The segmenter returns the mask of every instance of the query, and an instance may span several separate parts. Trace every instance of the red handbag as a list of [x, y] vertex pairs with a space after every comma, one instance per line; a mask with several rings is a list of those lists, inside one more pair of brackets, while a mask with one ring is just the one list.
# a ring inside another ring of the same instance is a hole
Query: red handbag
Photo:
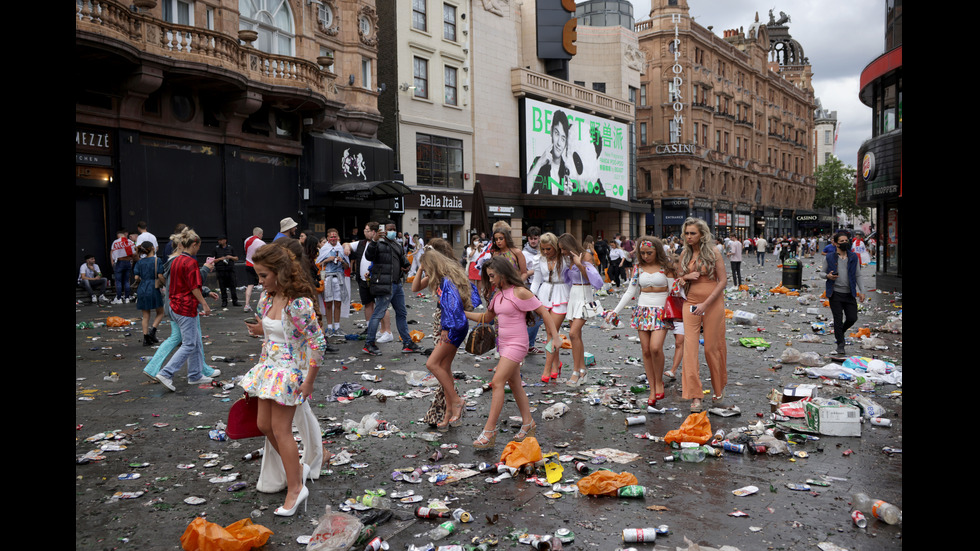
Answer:
[[679, 280], [675, 280], [674, 285], [666, 300], [664, 311], [664, 319], [668, 321], [683, 321], [683, 307], [684, 299], [674, 293], [679, 292]]
[[225, 432], [230, 439], [237, 439], [264, 436], [257, 426], [257, 420], [258, 398], [246, 395], [234, 403], [229, 411], [227, 427]]

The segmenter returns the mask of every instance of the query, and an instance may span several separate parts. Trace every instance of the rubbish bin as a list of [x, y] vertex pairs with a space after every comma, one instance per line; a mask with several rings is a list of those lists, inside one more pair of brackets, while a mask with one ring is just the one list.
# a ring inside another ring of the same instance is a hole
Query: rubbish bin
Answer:
[[782, 285], [787, 288], [797, 290], [801, 289], [802, 285], [802, 264], [795, 258], [788, 258], [783, 262]]

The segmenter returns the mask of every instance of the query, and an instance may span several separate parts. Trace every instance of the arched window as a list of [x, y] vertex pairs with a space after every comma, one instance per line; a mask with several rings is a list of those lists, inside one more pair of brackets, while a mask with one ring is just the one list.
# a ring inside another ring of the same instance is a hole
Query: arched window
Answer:
[[293, 18], [287, 0], [239, 0], [240, 22], [240, 30], [254, 30], [258, 32], [258, 38], [254, 45], [259, 50], [267, 53], [290, 56], [294, 56], [294, 43]]

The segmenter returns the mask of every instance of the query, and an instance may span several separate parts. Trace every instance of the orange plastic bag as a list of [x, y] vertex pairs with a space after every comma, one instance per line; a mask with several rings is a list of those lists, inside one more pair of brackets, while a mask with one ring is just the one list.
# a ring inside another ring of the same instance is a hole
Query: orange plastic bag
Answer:
[[617, 474], [611, 471], [601, 470], [593, 473], [579, 480], [577, 484], [580, 493], [584, 495], [601, 495], [616, 496], [617, 490], [621, 487], [638, 484], [638, 480], [633, 474], [626, 472]]
[[785, 294], [788, 290], [781, 284], [776, 287], [769, 290], [770, 293], [779, 294]]
[[561, 343], [561, 348], [564, 349], [571, 349], [572, 347], [571, 343], [569, 339], [566, 335], [562, 334], [559, 334], [560, 337], [562, 342]]
[[182, 547], [185, 551], [246, 551], [255, 547], [262, 547], [273, 533], [271, 530], [261, 525], [254, 524], [251, 519], [244, 519], [236, 522], [225, 528], [215, 523], [209, 522], [199, 516], [191, 522], [180, 539]]
[[603, 275], [603, 279], [605, 283], [611, 283], [611, 280], [608, 275], [608, 268], [602, 271]]
[[356, 312], [360, 312], [363, 308], [363, 304], [356, 302], [351, 302], [350, 305], [352, 309]]
[[871, 337], [870, 329], [866, 327], [862, 327], [855, 333], [851, 333], [849, 336], [853, 338], [860, 338], [863, 336]]
[[800, 295], [799, 291], [789, 291], [785, 292], [786, 296], [800, 296]]
[[421, 342], [425, 336], [423, 332], [418, 330], [411, 330], [409, 333], [412, 340], [415, 343]]
[[749, 289], [750, 288], [746, 285], [743, 284], [739, 286], [739, 290], [742, 291], [748, 291]]
[[732, 319], [734, 315], [734, 311], [730, 310], [726, 308], [725, 311], [725, 318], [728, 319]]
[[105, 325], [109, 327], [119, 327], [131, 325], [129, 321], [123, 318], [116, 316], [111, 316], [106, 319]]
[[502, 453], [500, 460], [510, 467], [518, 468], [528, 463], [532, 463], [542, 460], [543, 456], [538, 441], [533, 437], [527, 437], [522, 442], [513, 441], [509, 442]]
[[666, 443], [679, 442], [694, 442], [702, 445], [708, 442], [712, 436], [710, 422], [707, 417], [707, 411], [697, 413], [693, 413], [688, 416], [682, 424], [679, 429], [670, 431], [666, 434], [664, 439]]

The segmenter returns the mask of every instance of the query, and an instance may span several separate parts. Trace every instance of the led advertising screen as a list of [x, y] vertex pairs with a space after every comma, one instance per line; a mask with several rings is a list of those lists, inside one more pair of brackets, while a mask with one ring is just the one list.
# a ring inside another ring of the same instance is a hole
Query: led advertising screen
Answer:
[[532, 194], [582, 197], [603, 197], [625, 201], [629, 201], [629, 129], [628, 125], [556, 105], [525, 98], [523, 120], [524, 154], [523, 165], [526, 170], [525, 193]]

